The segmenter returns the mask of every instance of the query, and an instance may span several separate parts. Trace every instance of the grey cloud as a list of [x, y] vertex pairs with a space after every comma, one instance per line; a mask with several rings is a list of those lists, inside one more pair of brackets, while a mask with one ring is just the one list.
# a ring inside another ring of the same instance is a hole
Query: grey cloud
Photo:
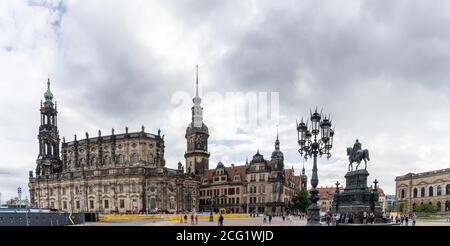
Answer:
[[[432, 168], [444, 168], [437, 157], [433, 159], [434, 163], [424, 167], [421, 155], [424, 141], [430, 142], [431, 148], [439, 148], [450, 140], [441, 134], [443, 129], [448, 132], [449, 126], [444, 124], [440, 129], [430, 128], [430, 122], [450, 120], [448, 89], [450, 56], [449, 4], [443, 1], [435, 1], [431, 4], [423, 1], [350, 1], [330, 3], [325, 1], [244, 2], [240, 1], [184, 1], [178, 2], [164, 1], [162, 4], [185, 35], [203, 37], [191, 49], [198, 52], [211, 76], [207, 91], [280, 91], [280, 113], [286, 117], [279, 123], [292, 125], [292, 131], [280, 132], [280, 138], [288, 167], [294, 164], [297, 171], [302, 162], [296, 150], [294, 118], [307, 114], [309, 109], [317, 105], [333, 115], [337, 128], [334, 156], [330, 161], [320, 160], [321, 183], [330, 185], [338, 179], [342, 180], [346, 169], [345, 148], [357, 138], [363, 139], [363, 145], [373, 153], [373, 163], [369, 164], [372, 177], [377, 177], [391, 193], [393, 189], [395, 175]], [[167, 156], [172, 166], [184, 157], [184, 128], [190, 119], [179, 119], [181, 127], [173, 128], [168, 116], [174, 109], [170, 102], [171, 95], [176, 91], [192, 91], [193, 74], [185, 72], [187, 64], [168, 70], [157, 49], [144, 44], [126, 23], [124, 15], [114, 15], [114, 11], [106, 7], [100, 12], [78, 7], [76, 2], [57, 1], [49, 7], [53, 14], [48, 23], [57, 34], [55, 49], [55, 73], [54, 92], [62, 117], [69, 111], [77, 112], [81, 125], [69, 121], [61, 122], [62, 135], [70, 136], [74, 132], [87, 130], [92, 127], [107, 129], [118, 126], [145, 124], [148, 130], [162, 128], [167, 137]], [[212, 148], [211, 167], [223, 156], [228, 156], [230, 163], [243, 163], [246, 155], [250, 158], [259, 147], [267, 158], [271, 154], [275, 134], [257, 129], [240, 129], [236, 133], [262, 137], [265, 143], [258, 143], [219, 139], [211, 132], [210, 144], [225, 152], [218, 156]], [[159, 37], [158, 30], [149, 30], [149, 36]], [[38, 122], [30, 122], [29, 127], [37, 129]], [[207, 117], [204, 122], [213, 130], [216, 126], [209, 124]], [[246, 145], [255, 144], [252, 148], [238, 148]], [[35, 148], [29, 148], [28, 152], [35, 154]], [[311, 164], [307, 163], [307, 172], [310, 173]], [[433, 141], [434, 137], [440, 137], [440, 141]], [[211, 110], [206, 104], [205, 111]]]

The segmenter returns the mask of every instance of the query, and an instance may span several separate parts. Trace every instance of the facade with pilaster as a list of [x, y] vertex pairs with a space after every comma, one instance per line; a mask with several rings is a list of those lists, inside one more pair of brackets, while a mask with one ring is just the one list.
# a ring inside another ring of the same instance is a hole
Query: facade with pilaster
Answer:
[[439, 213], [450, 213], [450, 168], [419, 173], [409, 173], [405, 175], [396, 177], [396, 203], [397, 209], [403, 212], [408, 213], [416, 210], [416, 208], [421, 204], [429, 204], [436, 207]]
[[198, 209], [200, 180], [192, 174], [185, 172], [180, 162], [177, 169], [173, 169], [165, 167], [164, 150], [164, 135], [147, 133], [143, 126], [139, 132], [129, 132], [125, 127], [125, 133], [116, 134], [112, 128], [111, 134], [105, 136], [99, 131], [97, 136], [91, 138], [86, 132], [86, 138], [78, 140], [76, 134], [73, 141], [60, 143], [57, 121], [57, 113], [56, 102], [53, 104], [53, 95], [50, 90], [50, 81], [48, 81], [48, 88], [44, 95], [45, 101], [41, 106], [41, 123], [38, 136], [39, 150], [35, 172], [29, 171], [29, 183], [31, 202], [34, 206], [42, 208], [50, 208], [68, 211], [99, 212], [112, 213], [134, 213], [146, 211], [194, 211]]
[[[294, 175], [294, 169], [284, 169], [284, 159], [283, 154], [280, 150], [280, 142], [277, 135], [275, 143], [275, 149], [272, 153], [271, 160], [266, 160], [263, 155], [258, 152], [253, 157], [250, 163], [247, 161], [245, 165], [240, 165], [236, 166], [232, 163], [231, 167], [225, 167], [220, 161], [215, 168], [204, 172], [200, 189], [200, 211], [207, 211], [223, 211], [237, 213], [255, 213], [278, 214], [288, 211], [293, 204], [292, 200], [295, 194], [302, 189], [302, 177]], [[306, 181], [307, 177], [303, 174], [304, 187], [306, 188]]]

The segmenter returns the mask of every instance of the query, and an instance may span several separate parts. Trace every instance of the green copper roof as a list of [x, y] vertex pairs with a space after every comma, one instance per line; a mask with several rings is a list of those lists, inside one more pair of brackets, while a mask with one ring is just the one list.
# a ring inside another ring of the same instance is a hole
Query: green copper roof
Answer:
[[44, 99], [45, 97], [46, 101], [52, 101], [53, 97], [53, 95], [51, 91], [50, 90], [50, 79], [48, 79], [47, 86], [48, 84], [48, 88], [47, 90], [44, 94]]

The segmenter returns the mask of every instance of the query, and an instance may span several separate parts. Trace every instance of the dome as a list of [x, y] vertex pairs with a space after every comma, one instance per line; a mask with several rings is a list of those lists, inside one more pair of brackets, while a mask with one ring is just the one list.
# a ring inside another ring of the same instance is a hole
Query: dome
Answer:
[[196, 104], [201, 104], [201, 98], [199, 96], [195, 96], [193, 99], [193, 103]]
[[52, 101], [53, 97], [53, 95], [51, 91], [50, 90], [50, 81], [48, 78], [47, 86], [48, 84], [48, 88], [47, 90], [44, 94], [44, 99], [45, 97], [46, 101]]
[[284, 156], [282, 152], [279, 150], [275, 150], [272, 153], [271, 158], [272, 160], [276, 160], [283, 161], [284, 160]]
[[283, 161], [284, 160], [284, 156], [282, 152], [280, 150], [280, 142], [278, 137], [278, 133], [277, 136], [275, 143], [275, 149], [272, 153], [271, 158], [273, 160]]
[[51, 101], [53, 99], [53, 95], [50, 90], [47, 90], [44, 94], [45, 99], [49, 101]]
[[209, 133], [208, 126], [207, 128], [206, 124], [202, 123], [202, 127], [194, 127], [193, 123], [192, 122], [190, 123], [189, 124], [187, 128], [187, 132], [189, 136], [189, 133], [193, 131], [198, 132], [202, 132], [207, 134]]

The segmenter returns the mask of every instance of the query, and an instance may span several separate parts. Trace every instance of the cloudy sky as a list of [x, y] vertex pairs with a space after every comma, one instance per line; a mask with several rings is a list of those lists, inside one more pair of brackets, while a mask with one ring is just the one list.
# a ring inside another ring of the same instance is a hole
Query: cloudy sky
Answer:
[[[174, 167], [183, 158], [185, 147], [184, 131], [190, 120], [190, 98], [194, 91], [195, 65], [199, 64], [199, 78], [203, 95], [204, 119], [210, 130], [211, 169], [218, 162], [241, 164], [258, 150], [269, 159], [279, 124], [280, 142], [287, 166], [299, 171], [303, 163], [297, 151], [295, 121], [316, 106], [331, 114], [336, 125], [336, 135], [332, 159], [319, 159], [320, 185], [331, 185], [338, 180], [342, 183], [347, 169], [346, 147], [351, 146], [357, 137], [370, 152], [372, 160], [369, 164], [370, 180], [377, 178], [387, 193], [394, 194], [395, 176], [413, 172], [448, 168], [450, 136], [449, 86], [450, 48], [450, 3], [446, 1], [350, 1], [210, 1], [204, 0], [180, 1], [88, 1], [0, 0], [0, 189], [3, 201], [15, 195], [17, 186], [27, 187], [28, 170], [34, 169], [38, 149], [39, 103], [46, 88], [46, 81], [49, 73], [52, 81], [52, 90], [58, 103], [60, 135], [71, 141], [74, 133], [83, 136], [86, 131], [93, 135], [100, 128], [105, 135], [113, 128], [122, 133], [127, 125], [131, 131], [139, 131], [142, 124], [150, 132], [156, 132], [159, 127], [165, 135], [167, 166]], [[269, 104], [279, 102], [276, 120], [267, 122], [264, 114], [258, 114], [258, 124], [233, 124], [230, 108], [242, 108], [241, 102], [220, 100], [228, 91], [248, 94], [279, 92], [279, 97], [268, 98]], [[309, 160], [305, 165], [310, 177], [312, 164]]]

